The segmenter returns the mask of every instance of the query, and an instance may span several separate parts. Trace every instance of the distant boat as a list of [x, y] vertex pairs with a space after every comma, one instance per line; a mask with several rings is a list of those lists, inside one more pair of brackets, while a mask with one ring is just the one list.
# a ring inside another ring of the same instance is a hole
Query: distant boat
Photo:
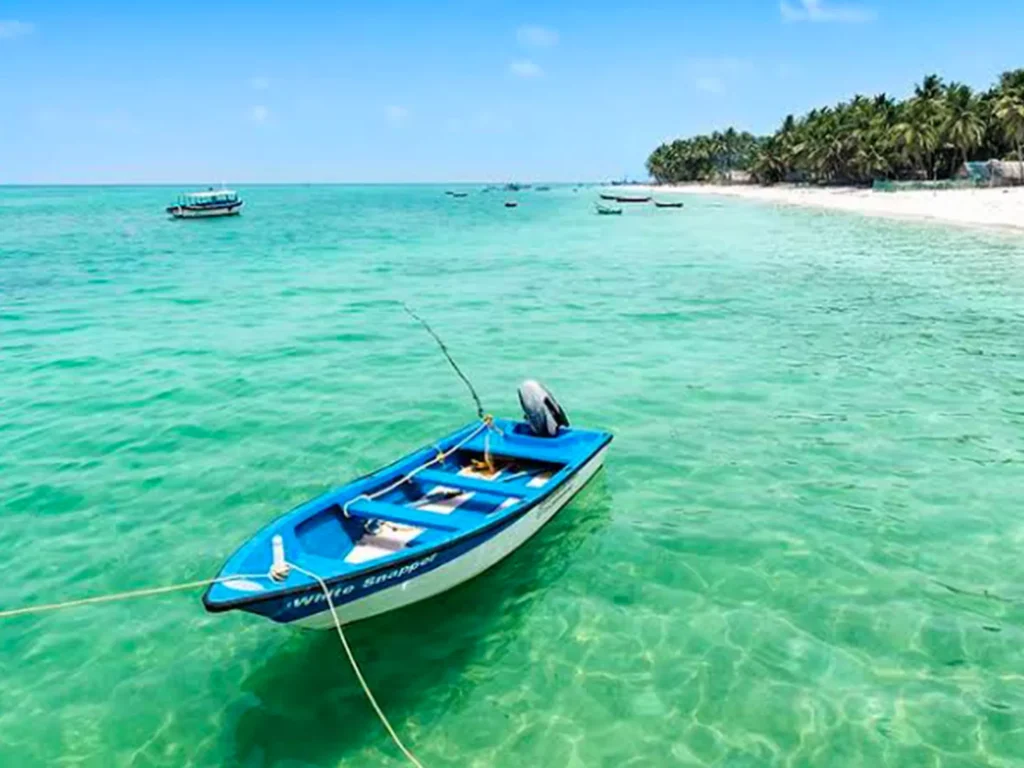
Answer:
[[595, 206], [596, 213], [600, 215], [621, 215], [624, 209], [620, 208], [605, 206], [598, 203]]
[[468, 196], [468, 193], [464, 192], [454, 192], [450, 193], [453, 198], [464, 198]]
[[619, 196], [613, 194], [600, 193], [599, 196], [602, 200], [617, 201]]
[[515, 183], [509, 183], [504, 186], [504, 190], [511, 191], [519, 191], [526, 186]]
[[684, 204], [681, 202], [666, 202], [654, 200], [654, 205], [659, 208], [682, 208]]
[[518, 202], [514, 201], [506, 201], [505, 200], [504, 207], [509, 208], [514, 208], [518, 206]]
[[538, 186], [537, 188], [536, 186], [536, 191], [550, 191], [551, 187], [549, 186]]
[[166, 208], [166, 212], [175, 218], [181, 219], [188, 218], [203, 218], [238, 215], [244, 203], [235, 191], [224, 188], [217, 190], [211, 188], [206, 191], [181, 194], [176, 203]]
[[619, 196], [614, 198], [616, 202], [623, 203], [645, 203], [650, 202], [652, 198], [649, 196], [632, 197], [628, 196]]

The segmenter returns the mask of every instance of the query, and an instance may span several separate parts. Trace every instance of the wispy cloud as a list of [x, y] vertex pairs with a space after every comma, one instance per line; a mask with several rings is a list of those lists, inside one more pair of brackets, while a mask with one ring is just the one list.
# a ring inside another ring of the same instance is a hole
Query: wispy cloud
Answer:
[[719, 56], [715, 57], [693, 57], [686, 60], [685, 70], [695, 89], [702, 92], [717, 94], [724, 93], [727, 89], [729, 82], [753, 69], [753, 63], [748, 59], [732, 56]]
[[694, 85], [697, 90], [716, 94], [724, 92], [725, 88], [723, 81], [719, 77], [705, 76], [701, 76], [694, 79]]
[[408, 117], [409, 113], [408, 109], [402, 106], [396, 105], [390, 105], [385, 109], [385, 113], [389, 121], [393, 123], [398, 123], [403, 121]]
[[877, 18], [877, 14], [873, 9], [854, 5], [826, 4], [824, 0], [796, 0], [795, 4], [782, 0], [780, 4], [780, 10], [783, 20], [787, 22], [799, 22], [804, 21], [815, 22], [864, 23], [872, 21]]
[[0, 20], [0, 39], [11, 39], [28, 35], [34, 31], [35, 26], [31, 23], [14, 20]]
[[520, 44], [527, 47], [544, 48], [552, 47], [558, 44], [559, 40], [558, 32], [552, 29], [536, 25], [525, 25], [518, 28], [517, 33], [517, 39]]
[[267, 77], [257, 76], [255, 77], [251, 77], [248, 82], [249, 86], [252, 90], [258, 91], [267, 90], [270, 86], [270, 81]]
[[543, 71], [541, 67], [532, 61], [524, 59], [513, 61], [509, 66], [510, 73], [518, 77], [525, 78], [535, 78], [543, 76]]
[[254, 123], [261, 124], [266, 122], [270, 116], [270, 110], [265, 105], [256, 105], [249, 108], [248, 115], [249, 119]]

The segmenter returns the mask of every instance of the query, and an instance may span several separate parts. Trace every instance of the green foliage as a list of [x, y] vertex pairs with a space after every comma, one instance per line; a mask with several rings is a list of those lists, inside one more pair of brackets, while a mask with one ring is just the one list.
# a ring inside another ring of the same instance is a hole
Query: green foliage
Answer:
[[676, 182], [713, 179], [727, 176], [730, 170], [748, 170], [759, 153], [759, 140], [748, 132], [739, 132], [730, 126], [726, 131], [676, 140], [659, 146], [647, 160], [647, 168], [652, 177], [660, 180]]
[[800, 118], [788, 115], [773, 136], [759, 138], [731, 127], [725, 131], [662, 143], [647, 159], [647, 170], [656, 181], [670, 183], [716, 180], [734, 169], [749, 170], [757, 181], [768, 184], [786, 180], [804, 180], [819, 183], [868, 184], [877, 179], [934, 179], [951, 177], [962, 162], [995, 158], [1024, 159], [1024, 69], [1003, 72], [995, 86], [982, 93], [974, 93], [968, 85], [945, 82], [935, 74], [926, 76], [907, 100], [898, 102], [883, 93], [870, 98], [862, 95], [830, 107], [812, 110]]

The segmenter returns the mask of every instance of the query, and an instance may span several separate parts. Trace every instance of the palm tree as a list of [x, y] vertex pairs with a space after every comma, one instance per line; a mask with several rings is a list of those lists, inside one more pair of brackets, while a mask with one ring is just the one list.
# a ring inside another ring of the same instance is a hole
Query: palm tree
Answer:
[[[954, 83], [949, 86], [945, 95], [945, 118], [941, 131], [950, 146], [961, 153], [963, 164], [968, 161], [970, 152], [980, 146], [984, 139], [986, 126], [978, 103], [969, 86]], [[951, 167], [951, 176], [955, 170]]]
[[915, 86], [915, 97], [922, 100], [929, 101], [937, 100], [941, 98], [943, 89], [941, 77], [935, 74], [929, 74], [924, 77], [920, 85]]
[[891, 128], [891, 135], [895, 144], [911, 162], [912, 166], [924, 166], [927, 170], [932, 155], [939, 144], [939, 137], [933, 121], [927, 111], [919, 105], [917, 109], [908, 109], [904, 119]]
[[997, 87], [997, 89], [1003, 93], [1013, 91], [1024, 92], [1024, 69], [1018, 69], [1001, 73]]
[[1008, 141], [1016, 146], [1016, 160], [1024, 160], [1024, 155], [1021, 148], [1024, 143], [1024, 92], [1012, 90], [1006, 92], [996, 100], [994, 107], [994, 114], [1002, 125], [1002, 130]]
[[767, 138], [758, 148], [756, 156], [751, 164], [751, 172], [755, 180], [763, 184], [771, 184], [781, 181], [785, 178], [787, 170], [787, 160], [784, 140], [780, 135]]

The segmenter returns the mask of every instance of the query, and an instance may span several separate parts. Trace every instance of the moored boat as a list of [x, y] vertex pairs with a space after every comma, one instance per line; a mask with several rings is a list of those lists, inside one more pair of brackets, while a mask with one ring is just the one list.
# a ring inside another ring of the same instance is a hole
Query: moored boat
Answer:
[[679, 201], [661, 201], [655, 200], [654, 205], [659, 208], [682, 208], [684, 204]]
[[619, 208], [607, 206], [598, 203], [594, 205], [598, 215], [622, 215], [623, 210], [620, 206]]
[[166, 208], [167, 213], [176, 218], [205, 218], [238, 215], [245, 204], [234, 190], [224, 189], [215, 190], [211, 188], [205, 191], [188, 193], [180, 195], [176, 203]]
[[549, 392], [535, 382], [525, 382], [519, 393], [526, 420], [486, 419], [474, 422], [390, 465], [302, 505], [267, 525], [230, 557], [202, 599], [208, 612], [243, 610], [283, 623], [313, 628], [333, 627], [332, 603], [340, 623], [348, 623], [402, 607], [447, 590], [479, 574], [516, 550], [557, 514], [600, 468], [613, 435], [606, 432], [572, 427]]
[[615, 201], [619, 198], [616, 194], [599, 193], [599, 196], [602, 200]]
[[514, 208], [518, 206], [518, 202], [516, 201], [509, 200], [504, 202], [504, 207], [509, 208]]
[[621, 203], [646, 203], [651, 201], [651, 196], [615, 196], [614, 201]]

